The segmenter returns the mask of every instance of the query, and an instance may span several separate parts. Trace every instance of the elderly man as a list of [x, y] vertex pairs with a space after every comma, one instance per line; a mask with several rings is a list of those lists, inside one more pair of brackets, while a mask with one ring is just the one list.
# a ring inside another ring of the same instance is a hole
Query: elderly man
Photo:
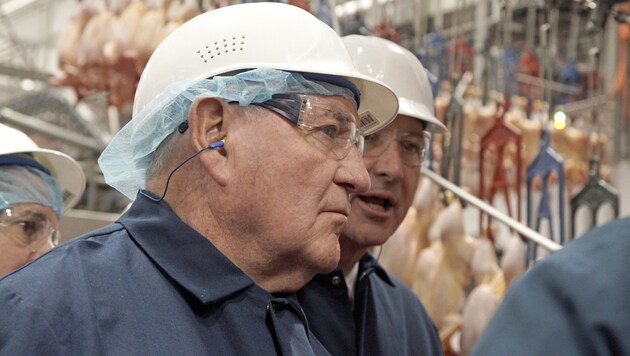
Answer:
[[58, 222], [63, 212], [74, 206], [80, 198], [85, 186], [85, 176], [79, 164], [72, 158], [60, 152], [41, 148], [24, 133], [8, 126], [0, 124], [0, 277], [1, 277], [19, 268], [50, 250], [59, 241]]
[[302, 9], [281, 3], [250, 3], [220, 8], [195, 17], [170, 34], [153, 53], [140, 79], [134, 103], [134, 117], [109, 144], [99, 161], [107, 182], [135, 200], [129, 210], [113, 225], [75, 239], [0, 282], [0, 354], [143, 355], [305, 355], [328, 354], [310, 330], [303, 312], [292, 293], [317, 274], [334, 270], [339, 258], [338, 238], [349, 216], [349, 194], [361, 194], [369, 189], [369, 178], [361, 159], [362, 132], [374, 132], [393, 119], [397, 110], [397, 98], [387, 86], [358, 72], [339, 37], [329, 27]]
[[313, 332], [333, 355], [438, 355], [442, 353], [440, 341], [436, 328], [418, 299], [411, 290], [385, 271], [367, 250], [382, 245], [401, 223], [412, 203], [420, 176], [420, 166], [424, 158], [428, 140], [427, 131], [445, 133], [447, 128], [434, 116], [433, 98], [424, 68], [415, 56], [407, 50], [387, 40], [375, 37], [352, 35], [343, 38], [359, 70], [388, 84], [399, 98], [399, 110], [397, 118], [383, 130], [366, 137], [363, 161], [370, 174], [371, 188], [367, 193], [355, 193], [351, 200], [352, 211], [348, 223], [340, 238], [341, 258], [338, 269], [332, 273], [319, 275], [297, 293]]

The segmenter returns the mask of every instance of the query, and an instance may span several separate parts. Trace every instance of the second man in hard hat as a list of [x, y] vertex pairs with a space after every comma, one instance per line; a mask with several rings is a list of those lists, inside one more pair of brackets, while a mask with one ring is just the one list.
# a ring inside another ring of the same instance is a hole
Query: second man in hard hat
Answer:
[[353, 194], [349, 222], [340, 236], [341, 256], [339, 268], [331, 273], [318, 275], [297, 294], [305, 311], [312, 330], [332, 355], [442, 355], [441, 343], [436, 328], [419, 300], [409, 288], [385, 271], [368, 251], [372, 248], [383, 244], [400, 225], [413, 201], [420, 176], [420, 166], [426, 155], [429, 132], [446, 133], [446, 127], [435, 117], [432, 92], [423, 67], [419, 61], [411, 52], [392, 42], [378, 37], [353, 35], [342, 38], [360, 71], [389, 85], [399, 98], [399, 115], [385, 129], [366, 137], [363, 160], [370, 175], [371, 187], [368, 192]]

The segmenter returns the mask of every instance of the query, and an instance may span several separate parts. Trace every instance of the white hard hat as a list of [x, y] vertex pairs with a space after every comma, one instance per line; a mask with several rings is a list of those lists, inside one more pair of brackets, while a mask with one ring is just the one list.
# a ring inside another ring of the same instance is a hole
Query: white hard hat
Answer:
[[37, 144], [24, 133], [18, 130], [0, 123], [0, 155], [32, 154], [35, 160], [49, 170], [51, 174], [56, 180], [60, 188], [63, 201], [63, 210], [64, 212], [73, 207], [79, 200], [85, 188], [86, 180], [85, 175], [81, 167], [74, 159], [67, 155], [58, 151], [40, 148]]
[[359, 71], [383, 82], [393, 89], [399, 100], [399, 114], [410, 116], [425, 122], [427, 131], [439, 133], [444, 133], [448, 131], [445, 125], [435, 117], [434, 108], [434, 100], [431, 87], [424, 68], [416, 56], [406, 49], [388, 40], [373, 36], [349, 35], [342, 38], [343, 42], [352, 56]]
[[385, 126], [394, 119], [398, 109], [398, 101], [392, 90], [379, 81], [358, 72], [340, 38], [331, 28], [311, 14], [295, 6], [279, 3], [262, 2], [227, 6], [198, 15], [176, 29], [163, 40], [151, 56], [139, 80], [133, 107], [133, 116], [137, 115], [147, 104], [160, 95], [172, 83], [188, 80], [202, 79], [245, 69], [266, 68], [298, 72], [322, 74], [337, 76], [350, 80], [357, 88], [361, 94], [359, 113], [362, 117], [362, 129], [364, 134], [372, 133]]

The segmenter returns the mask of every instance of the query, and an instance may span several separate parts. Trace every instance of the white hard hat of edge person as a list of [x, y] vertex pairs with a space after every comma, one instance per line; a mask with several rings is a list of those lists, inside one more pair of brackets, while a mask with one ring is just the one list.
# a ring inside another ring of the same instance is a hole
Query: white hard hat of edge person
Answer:
[[71, 157], [61, 152], [49, 149], [41, 148], [29, 137], [24, 133], [18, 130], [0, 123], [0, 135], [2, 143], [0, 146], [0, 156], [26, 154], [32, 156], [33, 159], [50, 171], [51, 175], [57, 182], [61, 191], [61, 195], [63, 200], [62, 209], [64, 212], [74, 207], [81, 197], [86, 185], [86, 177], [80, 165]]

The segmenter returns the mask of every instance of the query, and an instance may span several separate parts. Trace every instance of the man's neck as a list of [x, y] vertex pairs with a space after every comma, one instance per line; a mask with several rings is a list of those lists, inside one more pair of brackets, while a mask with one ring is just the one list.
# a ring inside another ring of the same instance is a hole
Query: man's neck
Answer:
[[193, 189], [185, 185], [172, 184], [165, 199], [181, 220], [211, 242], [214, 246], [219, 251], [259, 286], [270, 293], [292, 292], [304, 285], [318, 272], [305, 268], [295, 268], [303, 265], [303, 261], [296, 261], [284, 255], [284, 259], [272, 254], [266, 255], [264, 246], [252, 246], [252, 239], [225, 227], [207, 206], [207, 202], [198, 198], [198, 189]]
[[348, 238], [342, 235], [340, 238], [341, 255], [339, 265], [345, 275], [350, 273], [351, 270], [354, 266], [370, 248], [363, 246], [357, 244]]

